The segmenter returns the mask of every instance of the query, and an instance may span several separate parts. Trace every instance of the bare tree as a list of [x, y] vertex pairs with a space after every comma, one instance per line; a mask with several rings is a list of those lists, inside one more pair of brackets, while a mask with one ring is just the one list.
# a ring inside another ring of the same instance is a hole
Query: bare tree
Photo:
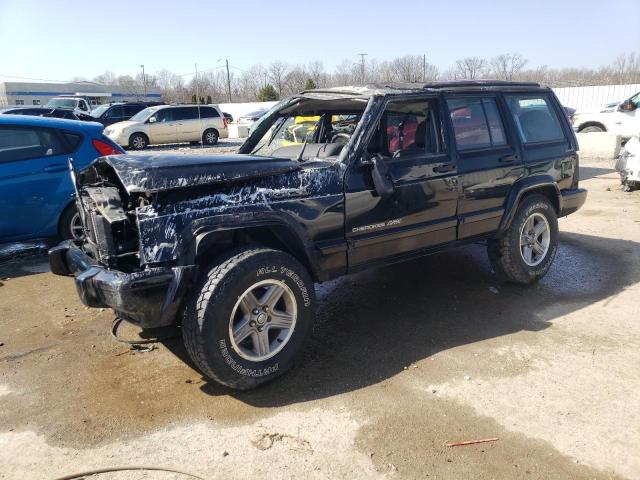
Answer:
[[117, 80], [117, 78], [114, 72], [110, 71], [105, 71], [104, 73], [94, 77], [93, 81], [100, 84], [108, 85], [112, 85], [116, 84]]
[[486, 67], [486, 60], [476, 57], [468, 57], [457, 60], [453, 72], [455, 79], [476, 79], [480, 78], [484, 75]]
[[274, 86], [278, 93], [281, 98], [283, 90], [285, 86], [287, 74], [289, 70], [288, 64], [278, 61], [271, 64], [268, 69], [268, 76], [270, 81]]
[[527, 60], [518, 53], [508, 53], [506, 54], [502, 54], [494, 57], [489, 61], [490, 73], [497, 79], [511, 81], [515, 78], [518, 73], [523, 69], [527, 62]]

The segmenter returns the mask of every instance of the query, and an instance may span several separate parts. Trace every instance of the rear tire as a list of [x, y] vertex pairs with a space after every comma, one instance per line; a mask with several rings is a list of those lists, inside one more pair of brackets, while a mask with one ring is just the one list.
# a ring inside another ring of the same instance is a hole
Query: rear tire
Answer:
[[528, 197], [520, 204], [509, 228], [504, 232], [500, 238], [490, 240], [488, 244], [488, 254], [492, 265], [496, 273], [502, 278], [511, 282], [523, 284], [530, 284], [537, 281], [547, 273], [556, 255], [558, 243], [558, 229], [556, 212], [553, 206], [544, 195], [533, 195]]
[[588, 126], [580, 130], [579, 133], [588, 133], [601, 132], [605, 132], [605, 130], [601, 127], [593, 125], [592, 126]]
[[149, 143], [148, 139], [145, 134], [140, 133], [136, 133], [131, 135], [129, 139], [129, 148], [136, 150], [142, 150], [147, 147]]
[[75, 204], [70, 204], [63, 212], [60, 217], [59, 224], [59, 234], [63, 239], [68, 240], [81, 241], [84, 235], [83, 227]]
[[258, 247], [247, 247], [233, 251], [216, 261], [199, 283], [185, 310], [182, 327], [183, 337], [187, 351], [198, 368], [204, 375], [226, 386], [237, 389], [251, 389], [280, 376], [295, 364], [311, 332], [315, 311], [315, 294], [312, 280], [306, 270], [296, 259], [281, 251]]
[[217, 144], [219, 139], [219, 135], [217, 131], [214, 129], [207, 129], [203, 134], [202, 140], [203, 144], [212, 146]]

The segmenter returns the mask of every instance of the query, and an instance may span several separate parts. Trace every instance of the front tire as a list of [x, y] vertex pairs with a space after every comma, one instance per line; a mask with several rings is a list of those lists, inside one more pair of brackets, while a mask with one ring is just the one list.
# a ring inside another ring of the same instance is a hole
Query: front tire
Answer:
[[295, 364], [311, 332], [315, 311], [315, 295], [313, 283], [307, 271], [296, 259], [281, 251], [257, 247], [237, 250], [218, 260], [201, 280], [195, 293], [186, 307], [182, 325], [183, 337], [187, 351], [198, 368], [204, 375], [226, 386], [237, 389], [247, 389], [254, 388], [283, 374]]
[[488, 253], [493, 268], [500, 277], [511, 282], [523, 284], [530, 284], [537, 281], [547, 273], [556, 255], [558, 244], [558, 229], [556, 212], [553, 206], [546, 197], [539, 195], [532, 195], [524, 200], [519, 206], [511, 225], [500, 238], [490, 240], [488, 246]]
[[63, 212], [60, 217], [59, 224], [59, 235], [65, 240], [71, 240], [78, 242], [82, 240], [84, 236], [84, 232], [79, 213], [75, 204], [70, 204]]
[[129, 143], [129, 148], [136, 150], [142, 150], [147, 147], [149, 142], [147, 136], [140, 133], [136, 133], [130, 136]]

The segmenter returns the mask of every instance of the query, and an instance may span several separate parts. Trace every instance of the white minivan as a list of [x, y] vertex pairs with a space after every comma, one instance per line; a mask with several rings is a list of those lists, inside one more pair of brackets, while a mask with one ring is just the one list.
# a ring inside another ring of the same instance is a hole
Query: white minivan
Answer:
[[189, 142], [202, 142], [206, 145], [215, 145], [219, 138], [228, 138], [227, 120], [217, 107], [208, 105], [204, 106], [192, 105], [161, 105], [147, 108], [139, 112], [127, 121], [115, 123], [105, 128], [104, 133], [112, 140], [122, 146], [137, 150], [143, 149], [149, 145], [156, 144], [167, 144]]

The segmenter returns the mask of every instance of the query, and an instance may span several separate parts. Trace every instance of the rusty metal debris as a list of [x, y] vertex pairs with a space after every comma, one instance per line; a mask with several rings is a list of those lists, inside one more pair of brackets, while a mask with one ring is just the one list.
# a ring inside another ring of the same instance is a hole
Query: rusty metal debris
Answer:
[[448, 442], [445, 444], [447, 447], [451, 447], [462, 446], [481, 443], [493, 442], [498, 440], [497, 436], [496, 437], [488, 438], [475, 440], [456, 442]]

